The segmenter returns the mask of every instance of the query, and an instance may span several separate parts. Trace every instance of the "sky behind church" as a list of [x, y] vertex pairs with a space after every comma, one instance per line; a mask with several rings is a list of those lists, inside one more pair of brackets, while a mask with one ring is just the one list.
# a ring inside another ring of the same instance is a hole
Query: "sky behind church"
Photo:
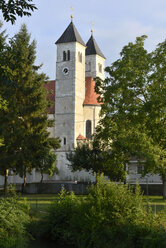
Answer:
[[[31, 37], [37, 41], [37, 58], [36, 63], [39, 64], [43, 63], [42, 71], [46, 73], [51, 79], [55, 79], [56, 51], [55, 41], [59, 38], [70, 22], [70, 16], [73, 11], [74, 23], [83, 40], [86, 43], [90, 37], [91, 23], [93, 21], [94, 38], [95, 38], [101, 50], [107, 59], [106, 66], [110, 65], [114, 61], [119, 58], [119, 54], [124, 45], [131, 41], [134, 42], [136, 37], [146, 34], [148, 38], [144, 46], [150, 51], [155, 48], [158, 43], [164, 41], [166, 37], [166, 0], [86, 0], [34, 0], [35, 5], [38, 7], [38, 11], [33, 12], [31, 17], [18, 18], [14, 26], [6, 22], [4, 25], [10, 38], [19, 31], [21, 24], [27, 24], [28, 30], [31, 34]], [[74, 11], [71, 10], [71, 5], [74, 9]]]

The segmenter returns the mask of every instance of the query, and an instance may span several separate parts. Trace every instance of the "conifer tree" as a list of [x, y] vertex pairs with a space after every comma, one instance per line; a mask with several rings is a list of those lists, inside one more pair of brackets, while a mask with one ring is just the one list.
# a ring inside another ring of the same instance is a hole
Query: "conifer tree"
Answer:
[[[45, 88], [43, 87], [46, 82], [47, 78], [44, 73], [37, 73], [41, 66], [35, 66], [34, 64], [36, 56], [35, 55], [35, 48], [36, 46], [35, 41], [30, 42], [30, 36], [25, 25], [22, 25], [20, 31], [10, 40], [7, 53], [8, 61], [8, 77], [5, 78], [1, 84], [4, 99], [6, 99], [8, 103], [8, 110], [5, 114], [0, 112], [1, 125], [0, 132], [4, 134], [4, 145], [0, 149], [1, 159], [0, 164], [0, 168], [12, 169], [21, 176], [24, 177], [24, 186], [26, 183], [26, 174], [31, 172], [33, 168], [39, 168], [44, 166], [52, 168], [55, 165], [56, 157], [53, 151], [59, 147], [59, 140], [54, 138], [50, 138], [47, 128], [53, 126], [53, 120], [48, 120], [48, 111], [47, 113], [48, 102], [46, 98], [47, 92]], [[44, 159], [47, 158], [47, 165], [43, 164]]]

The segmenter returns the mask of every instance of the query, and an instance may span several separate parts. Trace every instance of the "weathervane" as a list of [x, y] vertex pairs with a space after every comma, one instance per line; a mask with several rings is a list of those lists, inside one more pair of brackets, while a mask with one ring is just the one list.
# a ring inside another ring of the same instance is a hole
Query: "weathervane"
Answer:
[[74, 15], [73, 17], [74, 7], [71, 6], [70, 9], [71, 7], [71, 21], [73, 21]]
[[91, 21], [91, 34], [93, 34], [93, 25], [94, 25], [93, 21]]

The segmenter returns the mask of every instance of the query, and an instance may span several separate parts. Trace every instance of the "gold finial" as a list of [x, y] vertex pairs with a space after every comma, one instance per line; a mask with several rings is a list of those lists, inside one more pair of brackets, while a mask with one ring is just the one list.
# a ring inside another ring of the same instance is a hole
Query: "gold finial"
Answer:
[[71, 7], [71, 21], [73, 21], [74, 16], [73, 15], [74, 9], [71, 5], [70, 9]]
[[93, 21], [91, 21], [91, 34], [93, 34], [93, 25], [94, 25]]

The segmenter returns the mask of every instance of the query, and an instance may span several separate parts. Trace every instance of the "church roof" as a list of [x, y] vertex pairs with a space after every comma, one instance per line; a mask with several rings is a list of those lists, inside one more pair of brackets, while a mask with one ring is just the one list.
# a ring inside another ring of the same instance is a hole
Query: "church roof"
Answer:
[[47, 99], [50, 100], [51, 104], [51, 105], [48, 109], [48, 113], [50, 114], [54, 114], [55, 112], [55, 82], [56, 84], [55, 80], [53, 80], [49, 81], [46, 85], [45, 83], [44, 87], [45, 88], [48, 90], [48, 94]]
[[[95, 82], [93, 78], [91, 77], [86, 77], [85, 80], [85, 99], [83, 105], [99, 105], [99, 106], [103, 103], [98, 102], [97, 99], [99, 96], [100, 95], [96, 93], [94, 89], [95, 85]], [[47, 99], [49, 99], [52, 104], [48, 109], [48, 113], [51, 114], [55, 114], [55, 89], [56, 81], [54, 80], [52, 80], [43, 86], [48, 90], [48, 95]]]
[[95, 86], [95, 82], [93, 78], [91, 77], [86, 77], [85, 84], [85, 96], [84, 105], [101, 105], [102, 103], [97, 101], [97, 99], [99, 96], [100, 95], [96, 93], [94, 88]]
[[71, 22], [64, 32], [61, 36], [56, 42], [55, 44], [64, 43], [73, 42], [77, 42], [83, 45], [84, 46], [86, 46], [84, 42], [81, 37], [72, 21]]
[[96, 54], [104, 58], [105, 58], [105, 57], [98, 46], [93, 36], [93, 34], [92, 34], [86, 45], [87, 46], [86, 51], [86, 55], [94, 55]]
[[75, 139], [78, 140], [86, 140], [86, 138], [82, 135], [81, 134]]

